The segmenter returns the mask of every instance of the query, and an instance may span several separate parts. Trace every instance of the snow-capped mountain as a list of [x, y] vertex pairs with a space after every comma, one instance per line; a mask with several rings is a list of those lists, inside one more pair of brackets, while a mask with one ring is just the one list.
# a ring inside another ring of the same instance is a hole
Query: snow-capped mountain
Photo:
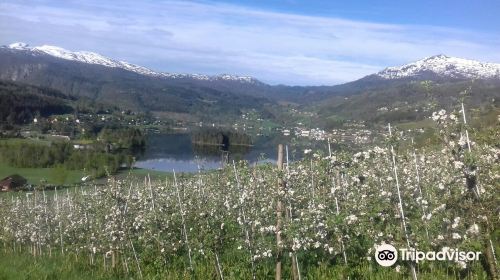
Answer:
[[488, 63], [443, 55], [436, 55], [401, 66], [395, 67], [389, 67], [375, 74], [375, 76], [384, 79], [391, 79], [412, 78], [431, 74], [441, 78], [464, 79], [500, 79], [500, 64]]
[[222, 74], [214, 76], [199, 74], [189, 74], [173, 73], [159, 72], [140, 66], [123, 61], [120, 61], [109, 58], [93, 52], [83, 51], [78, 51], [74, 52], [55, 46], [46, 45], [31, 47], [27, 44], [20, 42], [18, 42], [2, 47], [11, 49], [29, 51], [35, 55], [38, 54], [46, 54], [63, 59], [104, 66], [108, 67], [119, 68], [134, 72], [139, 74], [144, 75], [174, 79], [191, 79], [209, 81], [236, 81], [246, 83], [254, 83], [258, 82], [255, 78], [248, 76], [239, 76], [226, 74]]

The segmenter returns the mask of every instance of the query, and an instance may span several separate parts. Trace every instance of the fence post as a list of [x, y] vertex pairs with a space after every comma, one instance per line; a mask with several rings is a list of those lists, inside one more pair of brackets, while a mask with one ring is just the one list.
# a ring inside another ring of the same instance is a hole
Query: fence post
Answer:
[[[276, 261], [276, 269], [275, 280], [281, 280], [281, 274], [282, 254], [282, 250], [281, 248], [282, 244], [281, 235], [282, 213], [282, 207], [281, 194], [283, 186], [283, 181], [280, 174], [278, 181], [277, 192], [277, 201], [276, 216], [277, 214], [276, 231], [277, 252]], [[278, 153], [277, 166], [280, 173], [283, 171], [283, 145], [279, 143], [278, 148]]]

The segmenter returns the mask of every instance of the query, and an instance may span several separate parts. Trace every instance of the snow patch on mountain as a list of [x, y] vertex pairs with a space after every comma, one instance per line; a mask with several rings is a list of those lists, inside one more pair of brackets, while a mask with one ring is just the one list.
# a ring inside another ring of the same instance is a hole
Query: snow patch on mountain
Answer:
[[240, 76], [224, 74], [213, 76], [198, 74], [185, 74], [173, 73], [159, 72], [137, 65], [122, 61], [115, 60], [93, 52], [83, 51], [79, 51], [73, 52], [57, 46], [44, 45], [35, 47], [31, 47], [27, 44], [21, 42], [17, 42], [4, 47], [11, 49], [30, 51], [34, 54], [45, 54], [63, 59], [104, 66], [108, 67], [119, 68], [143, 75], [165, 78], [176, 79], [191, 79], [209, 81], [235, 81], [245, 83], [254, 83], [258, 82], [255, 78], [248, 76]]
[[420, 74], [431, 72], [441, 77], [448, 78], [484, 79], [500, 78], [500, 64], [488, 63], [443, 55], [436, 55], [411, 63], [402, 66], [394, 67], [389, 67], [376, 74], [375, 75], [385, 79], [396, 79], [419, 76]]
[[28, 49], [28, 44], [20, 42], [16, 42], [18, 43], [13, 43], [7, 46], [12, 49], [16, 49], [23, 50]]

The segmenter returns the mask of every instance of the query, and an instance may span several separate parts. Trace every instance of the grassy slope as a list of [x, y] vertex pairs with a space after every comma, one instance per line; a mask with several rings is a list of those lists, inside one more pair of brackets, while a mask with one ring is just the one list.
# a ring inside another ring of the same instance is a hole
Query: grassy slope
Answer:
[[[20, 168], [9, 166], [7, 164], [0, 162], [0, 179], [14, 174], [18, 174], [26, 178], [29, 184], [40, 184], [40, 181], [44, 180], [48, 184], [52, 184], [59, 185], [58, 174], [60, 169], [52, 168]], [[156, 179], [159, 178], [164, 179], [168, 173], [164, 172], [141, 169], [137, 169], [130, 170], [120, 170], [116, 176], [118, 178], [123, 179], [130, 176], [132, 177], [143, 178], [149, 174], [152, 178]], [[72, 185], [81, 182], [81, 178], [87, 174], [82, 170], [66, 170], [67, 176], [64, 185]], [[12, 144], [17, 143], [38, 144], [49, 145], [51, 141], [36, 139], [0, 139], [1, 142]], [[78, 143], [86, 144], [90, 141], [78, 141]], [[105, 182], [107, 179], [98, 179], [97, 182], [101, 181]]]
[[[41, 180], [45, 180], [47, 184], [58, 184], [57, 179], [57, 175], [58, 169], [54, 168], [19, 168], [8, 166], [0, 162], [0, 179], [14, 174], [18, 174], [26, 178], [30, 184], [39, 184]], [[168, 176], [171, 177], [172, 173], [136, 168], [132, 170], [122, 170], [115, 175], [116, 178], [121, 179], [129, 178], [142, 179], [149, 175], [153, 179], [164, 179]], [[72, 185], [81, 182], [81, 178], [85, 176], [84, 171], [78, 170], [67, 170], [67, 177], [64, 185]], [[103, 183], [108, 179], [102, 178], [95, 181]]]
[[[58, 177], [58, 170], [55, 168], [19, 168], [10, 166], [0, 161], [0, 179], [14, 174], [18, 174], [26, 178], [30, 184], [39, 184], [43, 180], [50, 184], [58, 184], [58, 179], [55, 178]], [[67, 176], [65, 182], [66, 186], [80, 182], [82, 177], [84, 176], [84, 172], [77, 170], [66, 170]], [[25, 143], [34, 144], [32, 143], [48, 145], [50, 141], [43, 140], [23, 139], [1, 139], [2, 142], [11, 144], [16, 143]]]
[[[0, 162], [0, 179], [8, 176], [14, 174], [18, 174], [26, 178], [30, 184], [39, 184], [41, 180], [45, 180], [49, 184], [58, 184], [57, 179], [56, 180], [58, 170], [55, 168], [19, 168], [8, 166]], [[67, 177], [65, 181], [65, 184], [69, 185], [77, 183], [81, 181], [81, 179], [84, 175], [84, 171], [74, 170], [67, 170]]]

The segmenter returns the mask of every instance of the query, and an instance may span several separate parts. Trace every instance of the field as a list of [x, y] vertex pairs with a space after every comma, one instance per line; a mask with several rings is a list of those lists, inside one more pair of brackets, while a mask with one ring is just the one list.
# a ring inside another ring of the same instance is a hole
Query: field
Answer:
[[[29, 184], [40, 185], [41, 182], [51, 185], [60, 185], [60, 168], [20, 168], [8, 166], [0, 162], [0, 179], [14, 174], [18, 174], [26, 178]], [[149, 175], [152, 179], [163, 179], [170, 174], [166, 172], [148, 170], [137, 168], [131, 170], [127, 169], [122, 169], [116, 174], [114, 176], [119, 179], [142, 178]], [[82, 182], [81, 180], [85, 175], [84, 171], [76, 170], [63, 170], [67, 175], [63, 185], [71, 186]], [[96, 183], [106, 182], [106, 178], [95, 179]]]
[[[499, 151], [496, 147], [467, 140], [464, 133], [468, 128], [459, 123], [456, 116], [442, 111], [434, 116], [442, 143], [437, 147], [414, 149], [398, 149], [410, 140], [388, 135], [385, 146], [374, 147], [357, 153], [343, 152], [332, 154], [316, 151], [301, 161], [288, 165], [285, 151], [283, 166], [266, 165], [253, 167], [243, 162], [233, 164], [222, 170], [199, 174], [138, 179], [134, 177], [109, 179], [104, 186], [88, 185], [46, 195], [40, 191], [28, 196], [0, 196], [2, 255], [9, 265], [0, 269], [0, 277], [9, 278], [15, 273], [49, 279], [115, 278], [146, 279], [273, 279], [277, 270], [285, 279], [411, 279], [413, 275], [421, 279], [487, 279], [496, 277], [495, 252], [499, 252], [498, 197]], [[376, 247], [387, 242], [398, 248], [415, 248], [422, 251], [478, 251], [482, 253], [479, 261], [425, 261], [417, 263], [399, 260], [392, 268], [379, 267], [374, 258]]]
[[[29, 184], [38, 185], [43, 184], [72, 185], [81, 182], [81, 178], [85, 176], [83, 171], [73, 170], [65, 170], [61, 172], [60, 168], [22, 168], [10, 166], [4, 162], [0, 162], [0, 179], [14, 174], [18, 174], [26, 178]], [[0, 139], [0, 143], [7, 144], [32, 144], [49, 145], [51, 141], [45, 140], [21, 139]], [[60, 175], [64, 173], [62, 178]]]
[[[40, 185], [42, 181], [45, 184], [61, 184], [60, 169], [56, 168], [20, 168], [8, 166], [3, 163], [0, 163], [0, 179], [14, 174], [18, 174], [24, 177], [28, 180], [28, 184]], [[84, 172], [76, 170], [65, 170], [66, 177], [63, 184], [66, 185], [72, 185], [81, 182], [81, 178], [84, 177]]]

